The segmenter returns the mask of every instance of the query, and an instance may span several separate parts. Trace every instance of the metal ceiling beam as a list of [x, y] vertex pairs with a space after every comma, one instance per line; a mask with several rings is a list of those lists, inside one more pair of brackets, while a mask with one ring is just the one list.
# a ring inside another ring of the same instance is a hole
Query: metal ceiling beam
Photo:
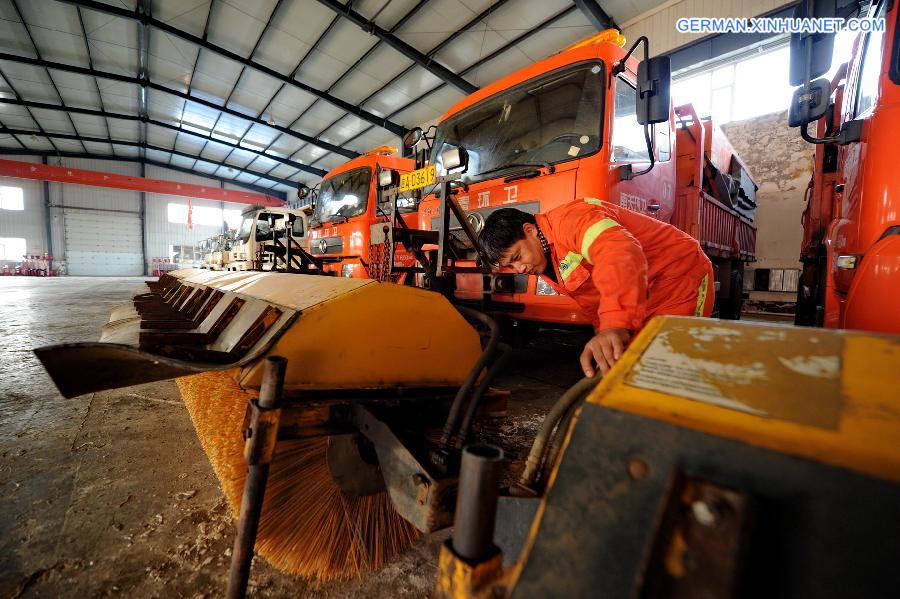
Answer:
[[[474, 63], [460, 73], [464, 75], [476, 69], [490, 61], [531, 37], [547, 27], [573, 13], [577, 8], [573, 5], [546, 19], [536, 26], [513, 39], [493, 52]], [[448, 84], [442, 83], [389, 114], [389, 116], [394, 116], [406, 110], [413, 105], [446, 86]], [[372, 129], [372, 126], [343, 142], [348, 143], [360, 137]], [[310, 164], [314, 164], [319, 160], [317, 159]], [[385, 86], [392, 84], [394, 79]]]
[[[13, 138], [22, 148], [27, 150], [29, 148], [16, 136], [12, 136]], [[6, 127], [5, 122], [4, 124], [2, 120], [0, 120], [0, 127]]]
[[[76, 7], [76, 10], [80, 27], [82, 34], [89, 67], [94, 68], [91, 49], [83, 19], [82, 13], [80, 8]], [[97, 78], [92, 78], [96, 90], [101, 110], [105, 112], [105, 107], [102, 95]], [[111, 137], [111, 131], [108, 119], [105, 120], [107, 137]], [[114, 149], [110, 146], [111, 151], [114, 153]]]
[[602, 8], [597, 0], [574, 0], [575, 4], [578, 8], [597, 30], [601, 31], [612, 28], [622, 31], [610, 15]]
[[[328, 34], [340, 19], [340, 17], [335, 16], [325, 30], [310, 47], [304, 55], [300, 59], [288, 77], [292, 79], [296, 76], [307, 59], [317, 48], [319, 44]], [[262, 110], [258, 113], [257, 118], [262, 118], [270, 108], [275, 99], [281, 92], [287, 84], [282, 82], [278, 89], [271, 96]], [[267, 145], [264, 151], [268, 151], [282, 136], [278, 135]], [[242, 143], [252, 128], [252, 124], [242, 134], [238, 143]], [[296, 125], [300, 117], [298, 117], [287, 127], [291, 128]]]
[[148, 25], [206, 49], [224, 57], [244, 65], [322, 99], [377, 126], [381, 127], [397, 135], [403, 135], [406, 130], [403, 126], [369, 112], [355, 105], [333, 96], [248, 58], [236, 54], [203, 38], [177, 28], [169, 24], [149, 16], [142, 15], [138, 12], [103, 3], [96, 0], [57, 0], [118, 17], [140, 21], [145, 21]]
[[[56, 139], [70, 140], [84, 142], [110, 144], [175, 154], [190, 159], [195, 159], [195, 155], [150, 144], [126, 140], [118, 140], [106, 138], [99, 138], [60, 133], [54, 133], [43, 131], [32, 131], [5, 127], [0, 129], [0, 134], [28, 136], [32, 135]], [[245, 170], [234, 166], [203, 158], [202, 161], [224, 168], [230, 168], [237, 172], [242, 172], [251, 176], [262, 177], [271, 181], [292, 187], [297, 187], [299, 182], [296, 182], [254, 171]]]
[[[277, 125], [272, 125], [263, 120], [227, 107], [179, 90], [167, 87], [147, 79], [146, 84], [148, 88], [170, 94], [216, 110], [224, 112], [236, 117], [263, 125], [335, 153], [352, 158], [357, 157], [357, 153], [337, 145], [328, 143], [305, 134]], [[87, 76], [102, 78], [141, 86], [140, 78], [95, 69], [0, 52], [0, 59], [25, 64], [70, 72]]]
[[[248, 57], [252, 59], [281, 5], [283, 0], [277, 0], [275, 5], [262, 31], [258, 37]], [[229, 104], [247, 68], [243, 65], [236, 80], [224, 102], [226, 106]], [[214, 132], [220, 121], [222, 114], [221, 112], [216, 119], [210, 131]], [[205, 143], [199, 154], [205, 150], [207, 144]], [[226, 156], [225, 161], [232, 154], [230, 153]], [[265, 114], [260, 114], [258, 118], [262, 118]]]
[[281, 207], [284, 203], [284, 199], [265, 193], [222, 189], [219, 185], [210, 186], [149, 178], [142, 175], [138, 177], [99, 171], [26, 162], [0, 159], [0, 176], [41, 181], [53, 181], [68, 184], [83, 185], [152, 193], [205, 199], [254, 205], [258, 204]]
[[[11, 82], [4, 72], [0, 68], [0, 77], [6, 82], [13, 94], [15, 98], [21, 100], [21, 96]], [[43, 131], [43, 127], [37, 120], [31, 111], [26, 107], [26, 111], [31, 119], [35, 125], [39, 130]], [[51, 146], [56, 150], [58, 150], [52, 140], [48, 140]]]
[[5, 148], [0, 148], [0, 155], [17, 156], [45, 156], [49, 158], [79, 158], [97, 160], [105, 160], [121, 162], [143, 163], [178, 172], [203, 177], [238, 186], [264, 194], [274, 196], [287, 201], [287, 194], [273, 189], [224, 178], [216, 175], [193, 171], [189, 169], [149, 159], [142, 159], [138, 157], [76, 152], [58, 152], [42, 150]]
[[[236, 150], [242, 150], [287, 166], [318, 176], [322, 176], [327, 172], [321, 169], [281, 157], [266, 154], [262, 151], [242, 146], [208, 135], [193, 131], [165, 122], [129, 114], [115, 113], [101, 110], [51, 104], [39, 102], [6, 98], [0, 98], [0, 104], [6, 104], [46, 110], [61, 111], [77, 114], [81, 114], [109, 119], [109, 118], [132, 121], [137, 121], [156, 126], [194, 137], [226, 146]], [[223, 159], [223, 164], [237, 169], [235, 165], [229, 165]], [[174, 148], [165, 151], [174, 152]], [[205, 160], [202, 156], [199, 160]], [[200, 154], [192, 157], [197, 158]]]
[[[23, 27], [35, 54], [40, 59], [42, 58], [41, 53], [31, 33], [31, 31], [22, 14], [16, 0], [9, 0], [14, 9]], [[64, 105], [64, 102], [60, 92], [49, 70], [45, 69], [46, 74], [59, 99], [60, 103]], [[69, 120], [73, 130], [78, 134], [78, 129], [69, 115]], [[38, 124], [36, 120], [29, 110], [30, 117]], [[82, 146], [86, 152], [88, 150]], [[37, 127], [41, 128], [40, 123]]]
[[[344, 80], [353, 70], [370, 56], [380, 45], [383, 42], [379, 39], [369, 50], [352, 65], [346, 69], [342, 75], [330, 85], [326, 91], [330, 92]], [[390, 33], [393, 33], [416, 15], [430, 0], [420, 0], [390, 29]], [[315, 106], [317, 101], [314, 101], [299, 115], [291, 125], [292, 126], [301, 119]], [[300, 151], [309, 144], [304, 144], [291, 155], [293, 156], [300, 152]], [[281, 136], [275, 138], [266, 148], [267, 151]], [[344, 114], [327, 128], [323, 132], [342, 119], [346, 116]], [[500, 0], [498, 4], [506, 2], [508, 0]], [[434, 52], [429, 52], [430, 56]], [[387, 6], [386, 3], [382, 9]]]
[[468, 94], [478, 90], [479, 88], [447, 68], [379, 26], [359, 13], [335, 0], [318, 0], [318, 2], [357, 25], [365, 32], [378, 38], [403, 55], [445, 82]]
[[[470, 20], [459, 29], [446, 38], [428, 52], [429, 57], [435, 55], [467, 31], [507, 4], [511, 0], [496, 0], [493, 4]], [[370, 94], [359, 103], [363, 105], [377, 95], [392, 85], [397, 81], [414, 69], [416, 65], [412, 65]], [[343, 117], [343, 115], [321, 130], [319, 136], [323, 134], [340, 121]], [[292, 158], [306, 146], [302, 146], [290, 156]], [[363, 133], [372, 129], [368, 128]]]
[[[138, 56], [138, 68], [137, 77], [142, 82], [138, 90], [138, 98], [139, 116], [148, 117], [148, 91], [146, 83], [149, 79], [149, 28], [145, 18], [151, 18], [151, 0], [138, 0], [137, 11], [143, 18], [137, 22]], [[140, 139], [142, 143], [147, 141], [147, 133], [146, 122], [142, 121], [140, 127]], [[142, 148], [142, 155], [146, 150]]]
[[[191, 71], [187, 87], [187, 94], [191, 93], [194, 77], [196, 73], [202, 49], [198, 47]], [[202, 34], [202, 39], [206, 40], [208, 36], [209, 27], [215, 0], [210, 0]], [[183, 123], [185, 113], [188, 101], [184, 101], [182, 105], [181, 114], [178, 122]], [[176, 133], [176, 136], [172, 146], [173, 150], [177, 147], [179, 134]], [[247, 129], [252, 128], [252, 123]], [[169, 161], [171, 164], [171, 154]]]

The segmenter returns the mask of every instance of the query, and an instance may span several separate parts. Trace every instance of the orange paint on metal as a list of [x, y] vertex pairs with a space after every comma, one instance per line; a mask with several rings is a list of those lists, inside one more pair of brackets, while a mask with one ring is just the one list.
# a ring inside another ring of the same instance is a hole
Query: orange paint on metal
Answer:
[[[327, 173], [323, 180], [323, 184], [334, 177], [358, 168], [367, 167], [371, 168], [371, 177], [368, 191], [366, 210], [362, 214], [350, 218], [344, 222], [336, 223], [326, 222], [309, 228], [310, 251], [315, 251], [315, 245], [323, 238], [341, 237], [343, 256], [352, 256], [337, 262], [323, 266], [325, 271], [341, 274], [344, 265], [355, 265], [352, 278], [369, 278], [369, 273], [362, 263], [370, 263], [371, 226], [385, 220], [382, 213], [377, 210], [378, 191], [376, 178], [378, 169], [392, 169], [402, 174], [415, 169], [415, 160], [380, 152], [389, 149], [395, 153], [396, 149], [384, 145], [366, 154], [339, 165]], [[417, 212], [409, 212], [401, 215], [402, 220], [411, 228], [417, 227]], [[406, 266], [414, 266], [417, 260], [411, 255], [398, 256], [394, 263]], [[398, 245], [397, 252], [402, 249]]]
[[156, 179], [123, 175], [98, 171], [0, 159], [0, 176], [15, 178], [58, 182], [72, 184], [128, 190], [247, 204], [280, 207], [286, 204], [280, 199], [270, 195], [253, 192], [224, 189], [216, 186], [207, 186]]
[[[689, 142], [676, 117], [676, 110], [687, 109], [694, 113], [690, 105], [670, 109], [668, 122], [655, 125], [657, 157], [666, 154], [659, 149], [662, 144], [668, 145], [669, 160], [658, 160], [649, 173], [624, 181], [620, 172], [624, 162], [616, 161], [612, 149], [615, 126], [616, 85], [604, 85], [603, 92], [602, 136], [597, 151], [555, 163], [553, 172], [546, 172], [536, 177], [504, 181], [507, 173], [469, 182], [466, 192], [456, 195], [461, 207], [466, 211], [539, 202], [538, 212], [544, 213], [580, 198], [597, 198], [675, 226], [700, 241], [706, 255], [735, 263], [753, 259], [756, 237], [755, 225], [731, 208], [713, 199], [703, 191], [704, 150], [717, 148], [715, 160], [728, 173], [733, 150], [713, 141], [714, 128], [695, 118], [694, 136], [701, 142]], [[614, 65], [624, 58], [626, 50], [609, 38], [613, 33], [605, 33], [511, 74], [462, 99], [441, 117], [441, 123], [478, 104], [534, 79], [587, 61], [603, 63], [607, 78]], [[551, 323], [590, 324], [590, 317], [567, 295], [537, 295], [537, 277], [531, 276], [524, 292], [494, 294], [494, 300], [516, 304], [518, 310], [512, 316], [518, 319]], [[457, 298], [478, 299], [482, 294], [481, 275], [457, 275]], [[424, 198], [419, 207], [419, 229], [429, 229], [440, 214], [439, 202], [433, 195]], [[632, 56], [620, 76], [633, 87], [636, 82], [637, 60]], [[647, 163], [635, 163], [634, 170], [642, 170]], [[469, 262], [460, 261], [459, 266], [470, 266]]]
[[[838, 133], [847, 122], [862, 121], [861, 139], [844, 145], [817, 143], [808, 204], [803, 216], [804, 236], [800, 257], [804, 261], [803, 282], [808, 289], [823, 284], [825, 289], [813, 307], [823, 311], [820, 324], [826, 327], [900, 333], [900, 315], [895, 308], [900, 294], [900, 233], [900, 179], [896, 166], [896, 144], [894, 132], [900, 127], [900, 86], [890, 79], [891, 62], [896, 56], [897, 29], [900, 7], [896, 3], [885, 13], [886, 30], [881, 40], [882, 48], [877, 52], [868, 52], [863, 36], [858, 37], [848, 57], [831, 82], [834, 109], [817, 122], [817, 137]], [[880, 59], [872, 106], [862, 111], [857, 108], [863, 59]], [[855, 268], [838, 268], [837, 261], [840, 256], [855, 257]], [[846, 59], [837, 55], [836, 63]]]
[[626, 38], [618, 29], [607, 29], [591, 36], [566, 48], [563, 52], [585, 46], [604, 42], [611, 43], [620, 47], [624, 47], [626, 43]]
[[395, 147], [387, 145], [382, 145], [370, 151], [365, 154], [367, 156], [375, 156], [379, 155], [386, 156], [393, 155], [397, 153], [398, 149]]

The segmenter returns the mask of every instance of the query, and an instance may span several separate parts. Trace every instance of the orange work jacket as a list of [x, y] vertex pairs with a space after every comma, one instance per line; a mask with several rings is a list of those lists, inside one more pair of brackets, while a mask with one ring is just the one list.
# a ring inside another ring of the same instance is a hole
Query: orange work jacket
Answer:
[[617, 328], [639, 331], [651, 317], [662, 314], [710, 316], [713, 303], [713, 276], [711, 263], [695, 239], [673, 226], [635, 212], [592, 198], [584, 198], [537, 215], [537, 224], [550, 246], [552, 266], [556, 274], [556, 283], [544, 275], [545, 280], [558, 292], [572, 297], [593, 321], [598, 330]]

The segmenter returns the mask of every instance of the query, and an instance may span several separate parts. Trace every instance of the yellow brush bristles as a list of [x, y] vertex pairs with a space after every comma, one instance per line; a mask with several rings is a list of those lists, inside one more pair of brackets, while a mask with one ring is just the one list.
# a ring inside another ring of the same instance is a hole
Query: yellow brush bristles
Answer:
[[[327, 438], [319, 438], [280, 441], [277, 445], [274, 460], [270, 468], [256, 546], [256, 552], [279, 569], [321, 582], [358, 576], [363, 572], [383, 566], [412, 544], [418, 535], [417, 531], [396, 513], [386, 492], [364, 497], [346, 496], [332, 480], [325, 461]], [[247, 467], [244, 460], [242, 431], [247, 403], [253, 395], [240, 388], [235, 381], [237, 371], [203, 373], [178, 379], [177, 383], [203, 448], [216, 472], [235, 519], [238, 515]]]

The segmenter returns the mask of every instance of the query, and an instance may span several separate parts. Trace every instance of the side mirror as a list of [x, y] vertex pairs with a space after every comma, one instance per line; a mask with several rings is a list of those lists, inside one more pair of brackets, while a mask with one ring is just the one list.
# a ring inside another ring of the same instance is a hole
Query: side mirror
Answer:
[[441, 162], [445, 170], [449, 172], [450, 171], [459, 168], [463, 169], [464, 172], [467, 167], [469, 158], [467, 152], [464, 147], [454, 146], [449, 146], [441, 152]]
[[297, 190], [297, 197], [302, 200], [306, 198], [310, 195], [311, 190], [307, 185], [301, 184]]
[[305, 236], [305, 231], [304, 220], [299, 216], [295, 218], [292, 224], [292, 228], [291, 232], [292, 236], [297, 237], [301, 237]]
[[379, 171], [378, 176], [378, 185], [380, 189], [385, 189], [399, 185], [400, 179], [400, 175], [396, 170], [385, 168]]
[[789, 110], [788, 123], [789, 127], [797, 127], [817, 120], [823, 116], [827, 111], [830, 103], [831, 85], [827, 79], [821, 78], [810, 83], [808, 92], [804, 87], [797, 88], [794, 92]]
[[636, 116], [639, 124], [646, 125], [669, 121], [671, 81], [671, 64], [669, 56], [659, 56], [639, 62], [637, 76], [637, 89]]
[[[835, 34], [831, 33], [792, 33], [790, 41], [790, 58], [789, 81], [791, 86], [798, 86], [827, 73], [831, 65]], [[834, 19], [837, 15], [836, 0], [803, 0], [794, 8], [793, 19], [820, 18]], [[807, 64], [807, 52], [810, 60], [808, 78], [806, 72]], [[807, 9], [812, 4], [812, 15]]]
[[424, 131], [420, 127], [416, 127], [406, 132], [402, 139], [403, 146], [407, 148], [411, 148], [415, 146], [424, 136]]

